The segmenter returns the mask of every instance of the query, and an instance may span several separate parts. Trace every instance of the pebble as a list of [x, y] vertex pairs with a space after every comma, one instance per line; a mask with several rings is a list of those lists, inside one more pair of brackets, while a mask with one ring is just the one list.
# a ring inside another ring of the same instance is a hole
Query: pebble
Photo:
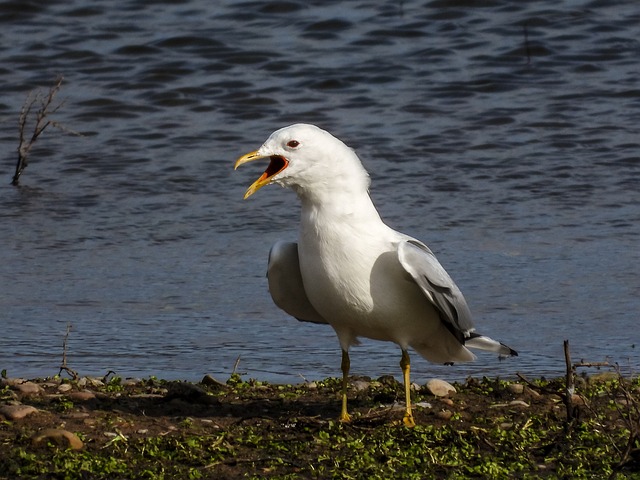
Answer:
[[518, 395], [523, 393], [524, 391], [524, 385], [522, 384], [516, 383], [512, 383], [507, 386], [507, 389], [510, 393]]
[[352, 383], [352, 388], [356, 391], [362, 391], [367, 390], [370, 386], [370, 382], [365, 381], [361, 380], [357, 380]]
[[3, 378], [1, 379], [0, 380], [0, 384], [4, 386], [9, 386], [11, 387], [17, 384], [21, 384], [27, 382], [27, 380], [22, 378]]
[[64, 384], [60, 384], [57, 389], [58, 392], [63, 393], [67, 392], [73, 389], [73, 387], [72, 385], [67, 383], [62, 383]]
[[77, 383], [78, 387], [82, 388], [87, 386], [87, 385], [96, 387], [103, 386], [104, 386], [104, 381], [103, 383], [101, 379], [88, 377], [82, 377]]
[[452, 385], [445, 381], [440, 379], [432, 379], [427, 382], [426, 387], [432, 394], [438, 397], [445, 397], [451, 394], [456, 394], [456, 389]]
[[50, 441], [61, 447], [65, 447], [74, 450], [78, 450], [83, 447], [83, 443], [78, 436], [71, 432], [61, 429], [46, 429], [35, 434], [32, 438], [32, 444], [36, 446]]
[[442, 410], [435, 413], [436, 417], [442, 420], [449, 421], [453, 415], [453, 412], [449, 410]]
[[314, 381], [312, 381], [306, 384], [307, 389], [312, 390], [314, 390], [318, 388], [317, 383]]
[[36, 395], [42, 393], [44, 389], [37, 384], [33, 382], [28, 381], [23, 383], [16, 383], [10, 387], [15, 390], [24, 395]]
[[122, 380], [121, 385], [124, 386], [135, 386], [143, 383], [143, 380], [140, 378], [129, 378]]
[[69, 398], [76, 401], [87, 401], [92, 400], [96, 398], [96, 395], [92, 392], [88, 391], [84, 391], [70, 392], [68, 395]]
[[6, 419], [11, 420], [18, 420], [38, 411], [35, 407], [32, 406], [19, 404], [20, 405], [5, 405], [0, 408], [0, 415], [3, 415]]
[[423, 401], [421, 402], [417, 402], [412, 405], [414, 405], [418, 407], [425, 408], [430, 408], [433, 406], [428, 402]]
[[448, 398], [441, 398], [440, 401], [445, 404], [449, 406], [453, 406], [454, 404], [453, 400]]

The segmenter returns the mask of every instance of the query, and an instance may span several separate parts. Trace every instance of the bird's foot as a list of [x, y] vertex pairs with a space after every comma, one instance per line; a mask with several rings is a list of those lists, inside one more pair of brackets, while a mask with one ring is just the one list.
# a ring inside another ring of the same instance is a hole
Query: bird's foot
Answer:
[[339, 418], [339, 422], [344, 423], [350, 423], [352, 420], [351, 416], [346, 412], [342, 412]]
[[404, 417], [403, 419], [403, 423], [406, 427], [411, 428], [415, 427], [415, 422], [411, 413], [407, 412]]

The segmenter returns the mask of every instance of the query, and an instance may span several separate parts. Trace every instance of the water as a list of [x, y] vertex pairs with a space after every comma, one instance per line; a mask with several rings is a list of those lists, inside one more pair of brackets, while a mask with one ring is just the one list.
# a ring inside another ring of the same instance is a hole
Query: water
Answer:
[[[55, 375], [62, 359], [62, 342], [69, 322], [67, 364], [83, 374], [117, 374], [197, 380], [206, 372], [225, 379], [240, 356], [239, 372], [263, 380], [293, 382], [339, 375], [340, 351], [329, 327], [299, 323], [272, 306], [264, 276], [269, 247], [277, 238], [296, 238], [298, 204], [293, 194], [273, 186], [242, 202], [244, 190], [259, 175], [258, 167], [232, 172], [233, 159], [259, 146], [274, 129], [295, 122], [317, 123], [356, 148], [373, 178], [372, 195], [387, 223], [428, 243], [465, 293], [480, 330], [518, 349], [520, 357], [501, 362], [487, 354], [471, 365], [435, 366], [413, 355], [413, 378], [420, 382], [437, 375], [454, 381], [470, 376], [559, 375], [564, 371], [562, 341], [569, 338], [574, 359], [619, 362], [626, 373], [639, 371], [640, 245], [640, 10], [635, 1], [510, 2], [422, 1], [309, 2], [298, 0], [208, 2], [203, 0], [127, 1], [114, 4], [65, 0], [49, 2], [3, 1], [0, 5], [0, 146], [4, 181], [0, 182], [0, 366], [13, 376]], [[65, 129], [48, 128], [36, 144], [18, 189], [9, 185], [14, 170], [18, 115], [29, 90], [52, 86], [57, 75], [65, 76], [59, 97], [66, 103], [51, 117]], [[399, 350], [392, 344], [368, 341], [352, 350], [352, 373], [373, 376], [398, 373]]]

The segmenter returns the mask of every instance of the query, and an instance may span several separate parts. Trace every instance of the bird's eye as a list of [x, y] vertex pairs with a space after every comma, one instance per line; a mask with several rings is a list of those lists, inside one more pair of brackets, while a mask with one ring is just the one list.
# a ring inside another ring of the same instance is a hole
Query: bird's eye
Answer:
[[295, 148], [299, 146], [299, 142], [296, 140], [292, 140], [287, 143], [287, 146], [291, 148]]

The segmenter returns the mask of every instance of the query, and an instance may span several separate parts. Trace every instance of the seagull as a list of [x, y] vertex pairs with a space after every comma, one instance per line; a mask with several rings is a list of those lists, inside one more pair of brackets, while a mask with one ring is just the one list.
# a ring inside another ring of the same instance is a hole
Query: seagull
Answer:
[[298, 320], [330, 325], [336, 332], [342, 351], [342, 406], [339, 420], [346, 423], [351, 420], [347, 407], [347, 389], [350, 366], [349, 347], [358, 343], [358, 337], [394, 342], [400, 347], [406, 407], [402, 423], [409, 427], [414, 426], [410, 395], [410, 347], [430, 362], [447, 364], [475, 360], [470, 348], [494, 352], [502, 356], [516, 356], [517, 351], [475, 331], [470, 312], [462, 293], [428, 247], [418, 240], [391, 228], [383, 222], [369, 195], [370, 179], [356, 153], [336, 137], [314, 125], [294, 124], [275, 131], [258, 150], [245, 154], [236, 160], [234, 168], [253, 161], [264, 160], [269, 162], [265, 171], [246, 191], [244, 198], [248, 198], [265, 185], [274, 184], [293, 189], [302, 204], [298, 243], [279, 241], [270, 249], [267, 275], [270, 294], [277, 306]]

